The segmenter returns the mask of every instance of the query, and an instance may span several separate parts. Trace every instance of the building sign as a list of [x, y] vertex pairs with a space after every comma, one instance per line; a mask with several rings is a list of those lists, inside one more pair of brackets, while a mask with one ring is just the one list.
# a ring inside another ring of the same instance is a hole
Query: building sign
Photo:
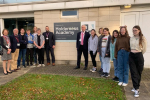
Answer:
[[54, 33], [57, 41], [58, 40], [76, 40], [77, 33], [80, 32], [80, 22], [66, 22], [64, 23], [54, 23]]
[[81, 31], [81, 25], [85, 25], [86, 27], [86, 31], [90, 32], [92, 30], [90, 29], [95, 29], [95, 21], [88, 21], [86, 22], [68, 22], [58, 23], [54, 23], [54, 32], [56, 40], [76, 40], [77, 34], [77, 33]]

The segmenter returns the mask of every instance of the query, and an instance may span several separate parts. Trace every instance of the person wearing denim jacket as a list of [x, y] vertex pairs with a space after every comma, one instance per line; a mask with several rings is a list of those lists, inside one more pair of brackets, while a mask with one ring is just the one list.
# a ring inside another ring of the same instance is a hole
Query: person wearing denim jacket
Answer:
[[118, 79], [119, 76], [118, 73], [118, 69], [117, 64], [118, 64], [117, 60], [114, 55], [115, 51], [115, 46], [118, 35], [119, 37], [119, 32], [116, 30], [114, 30], [112, 36], [110, 44], [110, 58], [112, 62], [113, 60], [114, 68], [114, 76], [116, 76], [112, 79], [117, 82], [119, 81], [119, 77]]
[[27, 62], [27, 66], [29, 66], [29, 58], [30, 60], [30, 66], [34, 65], [32, 64], [33, 60], [33, 43], [34, 37], [30, 32], [30, 30], [26, 30], [27, 35], [26, 33], [26, 35], [28, 39], [27, 50], [26, 56]]

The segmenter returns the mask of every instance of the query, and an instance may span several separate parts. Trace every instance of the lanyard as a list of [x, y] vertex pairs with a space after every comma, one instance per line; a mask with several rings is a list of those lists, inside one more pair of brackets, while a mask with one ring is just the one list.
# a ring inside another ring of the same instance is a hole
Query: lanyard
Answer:
[[15, 35], [15, 37], [17, 41], [18, 43], [19, 41], [19, 40]]
[[7, 38], [3, 36], [7, 43], [8, 44], [10, 44], [9, 38], [8, 40]]
[[46, 33], [47, 38], [49, 34], [48, 32], [48, 34]]

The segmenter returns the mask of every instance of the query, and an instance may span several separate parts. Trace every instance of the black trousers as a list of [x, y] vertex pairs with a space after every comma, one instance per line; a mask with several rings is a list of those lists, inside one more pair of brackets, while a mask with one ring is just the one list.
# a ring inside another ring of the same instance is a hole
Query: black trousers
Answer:
[[85, 59], [85, 67], [89, 66], [88, 65], [88, 50], [85, 50], [83, 46], [81, 44], [79, 50], [77, 50], [77, 66], [80, 67], [81, 57], [82, 53], [82, 51]]
[[44, 64], [44, 48], [38, 49], [37, 47], [38, 58], [39, 64]]
[[96, 67], [96, 62], [95, 57], [96, 59], [97, 50], [96, 52], [93, 56], [93, 51], [90, 51], [90, 55], [92, 60], [93, 66]]
[[55, 63], [55, 60], [54, 49], [50, 47], [46, 47], [45, 49], [46, 51], [47, 63], [50, 63], [50, 59], [49, 52], [50, 51], [52, 59], [52, 63]]
[[141, 75], [143, 70], [144, 64], [144, 60], [143, 55], [140, 51], [140, 53], [130, 53], [129, 56], [129, 63], [131, 75], [133, 86], [136, 90], [139, 89], [141, 79]]
[[27, 64], [29, 64], [29, 60], [30, 60], [30, 64], [32, 64], [33, 60], [33, 48], [27, 48], [26, 54]]

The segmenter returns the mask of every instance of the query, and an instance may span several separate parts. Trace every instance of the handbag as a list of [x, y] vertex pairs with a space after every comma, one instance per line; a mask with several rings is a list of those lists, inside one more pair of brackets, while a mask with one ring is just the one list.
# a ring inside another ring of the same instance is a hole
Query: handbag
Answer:
[[3, 49], [1, 45], [0, 48], [0, 55], [3, 55]]
[[1, 40], [2, 42], [1, 38], [2, 39], [4, 38], [0, 37], [0, 51], [0, 55], [3, 55], [3, 49], [1, 45]]

